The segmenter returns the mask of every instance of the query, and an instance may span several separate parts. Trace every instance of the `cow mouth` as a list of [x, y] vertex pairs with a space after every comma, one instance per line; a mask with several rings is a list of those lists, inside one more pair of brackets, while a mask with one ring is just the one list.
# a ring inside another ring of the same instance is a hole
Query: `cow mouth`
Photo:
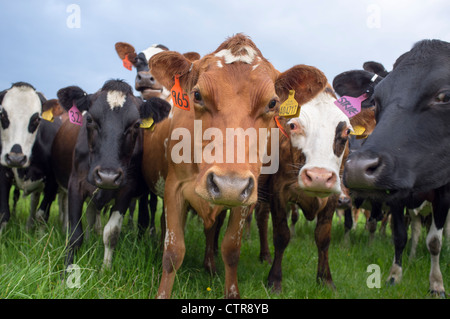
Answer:
[[144, 87], [142, 87], [137, 90], [143, 94], [152, 93], [161, 93], [163, 92], [163, 88]]
[[307, 190], [303, 189], [303, 191], [307, 196], [314, 197], [325, 198], [330, 196], [336, 193], [334, 192], [327, 192], [311, 190]]

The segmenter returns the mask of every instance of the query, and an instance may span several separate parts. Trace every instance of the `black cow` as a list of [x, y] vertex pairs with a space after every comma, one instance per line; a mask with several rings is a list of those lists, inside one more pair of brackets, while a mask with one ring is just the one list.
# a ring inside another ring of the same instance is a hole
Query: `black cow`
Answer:
[[372, 99], [375, 105], [375, 113], [377, 124], [373, 132], [359, 150], [351, 154], [346, 163], [343, 177], [345, 185], [360, 195], [385, 200], [390, 205], [394, 223], [395, 261], [391, 272], [396, 269], [401, 277], [401, 254], [406, 243], [406, 232], [403, 215], [404, 206], [408, 204], [416, 205], [426, 199], [432, 202], [433, 210], [433, 221], [427, 237], [427, 246], [431, 255], [430, 292], [445, 297], [444, 285], [439, 265], [439, 257], [442, 244], [442, 231], [450, 206], [450, 154], [448, 146], [450, 142], [450, 71], [450, 43], [437, 40], [425, 40], [415, 44], [412, 49], [398, 58], [391, 72], [375, 89]]
[[[62, 122], [58, 117], [53, 122], [41, 121], [41, 112], [50, 111], [54, 104], [48, 103], [44, 96], [28, 83], [22, 82], [13, 83], [11, 88], [0, 93], [1, 115], [1, 125], [0, 130], [1, 136], [0, 199], [0, 233], [5, 227], [10, 218], [9, 199], [10, 188], [13, 184], [26, 195], [31, 194], [31, 210], [27, 225], [27, 229], [32, 227], [36, 219], [44, 221], [48, 220], [51, 203], [55, 199], [57, 187], [50, 165], [51, 145], [54, 137]], [[36, 210], [42, 190], [44, 193], [44, 197], [36, 214]]]
[[[113, 252], [119, 236], [124, 215], [129, 206], [132, 199], [146, 194], [146, 186], [141, 177], [142, 143], [142, 130], [140, 126], [142, 120], [152, 118], [156, 124], [167, 116], [171, 106], [162, 99], [152, 98], [145, 102], [133, 95], [131, 87], [125, 82], [118, 80], [110, 80], [104, 84], [101, 90], [94, 94], [87, 94], [81, 88], [73, 86], [58, 90], [58, 97], [63, 107], [68, 110], [76, 106], [80, 112], [86, 112], [82, 120], [82, 126], [76, 126], [69, 122], [65, 122], [55, 140], [52, 151], [55, 157], [55, 171], [59, 172], [58, 179], [61, 184], [67, 183], [69, 220], [69, 233], [70, 239], [66, 261], [67, 266], [73, 263], [74, 250], [82, 244], [83, 233], [81, 221], [83, 203], [87, 198], [98, 211], [109, 203], [114, 201], [111, 211], [110, 219], [104, 229], [103, 239], [105, 246], [104, 266], [110, 266]], [[69, 178], [65, 169], [67, 165], [65, 160], [72, 156], [72, 163]]]

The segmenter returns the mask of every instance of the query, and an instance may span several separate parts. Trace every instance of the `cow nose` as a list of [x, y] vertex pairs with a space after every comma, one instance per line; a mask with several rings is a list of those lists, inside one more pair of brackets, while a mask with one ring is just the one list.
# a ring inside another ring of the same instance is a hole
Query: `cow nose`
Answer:
[[96, 186], [103, 189], [117, 189], [121, 184], [123, 180], [123, 170], [119, 168], [119, 169], [115, 170], [109, 169], [102, 169], [98, 166], [94, 171], [94, 178]]
[[156, 81], [155, 79], [150, 72], [142, 71], [140, 73], [139, 71], [136, 77], [136, 87], [151, 87], [155, 85]]
[[27, 156], [22, 153], [17, 153], [11, 152], [5, 155], [5, 160], [6, 164], [10, 167], [16, 168], [20, 168], [24, 166], [26, 164], [27, 160]]
[[338, 207], [346, 207], [351, 203], [351, 199], [349, 197], [345, 196], [340, 196], [338, 200]]
[[381, 157], [377, 155], [371, 156], [367, 156], [361, 157], [356, 153], [350, 156], [345, 165], [344, 170], [344, 183], [347, 187], [352, 188], [365, 188], [370, 187], [374, 185], [382, 170], [384, 166], [383, 161]]
[[303, 184], [304, 189], [313, 191], [318, 192], [328, 192], [332, 191], [336, 184], [337, 178], [336, 174], [330, 171], [323, 168], [314, 168], [307, 169], [303, 169], [300, 175], [301, 180]]
[[223, 176], [218, 175], [212, 172], [207, 175], [207, 190], [213, 201], [221, 204], [233, 206], [242, 205], [246, 203], [253, 193], [255, 186], [255, 181], [253, 176], [243, 178], [239, 177]]

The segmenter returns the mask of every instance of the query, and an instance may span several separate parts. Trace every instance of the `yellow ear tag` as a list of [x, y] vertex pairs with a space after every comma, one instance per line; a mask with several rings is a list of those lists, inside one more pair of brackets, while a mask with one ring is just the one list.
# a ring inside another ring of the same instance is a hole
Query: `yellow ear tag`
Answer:
[[52, 122], [54, 121], [52, 110], [53, 109], [50, 109], [42, 113], [41, 117], [45, 120]]
[[280, 107], [279, 116], [282, 116], [288, 118], [298, 117], [300, 113], [300, 107], [295, 99], [295, 90], [291, 90], [290, 89], [288, 98], [282, 103]]
[[349, 133], [351, 134], [349, 135], [354, 135], [359, 136], [363, 134], [365, 132], [365, 128], [362, 126], [360, 126], [356, 125], [358, 126], [353, 127], [353, 131]]
[[154, 122], [153, 118], [149, 117], [151, 118], [143, 119], [141, 124], [140, 125], [141, 128], [145, 128], [146, 129], [150, 128], [153, 124]]

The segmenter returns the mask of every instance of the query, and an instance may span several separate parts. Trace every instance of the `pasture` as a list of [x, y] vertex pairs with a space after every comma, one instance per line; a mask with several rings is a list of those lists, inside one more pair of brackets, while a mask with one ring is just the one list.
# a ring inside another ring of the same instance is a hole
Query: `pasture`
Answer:
[[[158, 234], [154, 238], [147, 232], [141, 240], [137, 235], [137, 227], [129, 227], [127, 213], [111, 269], [102, 271], [103, 241], [101, 236], [93, 234], [84, 242], [74, 261], [80, 268], [80, 285], [70, 288], [69, 280], [62, 282], [61, 277], [64, 265], [66, 234], [62, 233], [58, 218], [58, 208], [55, 202], [52, 206], [49, 222], [42, 230], [38, 229], [28, 232], [25, 227], [29, 209], [29, 198], [20, 198], [16, 213], [11, 219], [0, 240], [0, 299], [58, 299], [62, 298], [99, 299], [137, 299], [152, 298], [156, 296], [161, 274], [161, 263], [162, 251], [159, 247], [161, 203], [159, 201], [156, 221]], [[377, 230], [374, 241], [369, 245], [369, 235], [365, 227], [365, 217], [360, 216], [356, 229], [352, 230], [349, 241], [344, 241], [344, 225], [334, 216], [329, 253], [330, 267], [336, 288], [335, 292], [316, 283], [317, 251], [314, 241], [315, 222], [309, 222], [301, 215], [296, 227], [296, 234], [291, 240], [286, 250], [283, 262], [283, 293], [276, 295], [266, 285], [270, 264], [259, 262], [259, 240], [256, 222], [252, 221], [250, 236], [243, 239], [238, 271], [239, 286], [242, 298], [250, 299], [428, 299], [428, 276], [430, 268], [429, 254], [425, 244], [426, 230], [422, 230], [415, 261], [409, 262], [408, 257], [410, 242], [406, 247], [403, 259], [403, 278], [401, 284], [389, 287], [385, 282], [393, 259], [394, 248], [389, 227], [384, 237]], [[185, 229], [186, 255], [182, 266], [176, 276], [172, 297], [178, 299], [222, 299], [224, 289], [224, 268], [220, 255], [216, 258], [218, 275], [211, 275], [203, 269], [205, 241], [202, 224], [198, 217], [189, 215]], [[450, 287], [450, 249], [447, 238], [441, 253], [440, 264], [445, 286]], [[367, 278], [372, 274], [367, 272], [367, 266], [377, 264], [381, 271], [381, 288], [367, 288]], [[269, 222], [270, 247], [274, 253], [271, 239], [271, 222]], [[108, 216], [102, 215], [103, 227]], [[138, 218], [136, 209], [134, 224]], [[222, 227], [221, 237], [226, 229]]]

